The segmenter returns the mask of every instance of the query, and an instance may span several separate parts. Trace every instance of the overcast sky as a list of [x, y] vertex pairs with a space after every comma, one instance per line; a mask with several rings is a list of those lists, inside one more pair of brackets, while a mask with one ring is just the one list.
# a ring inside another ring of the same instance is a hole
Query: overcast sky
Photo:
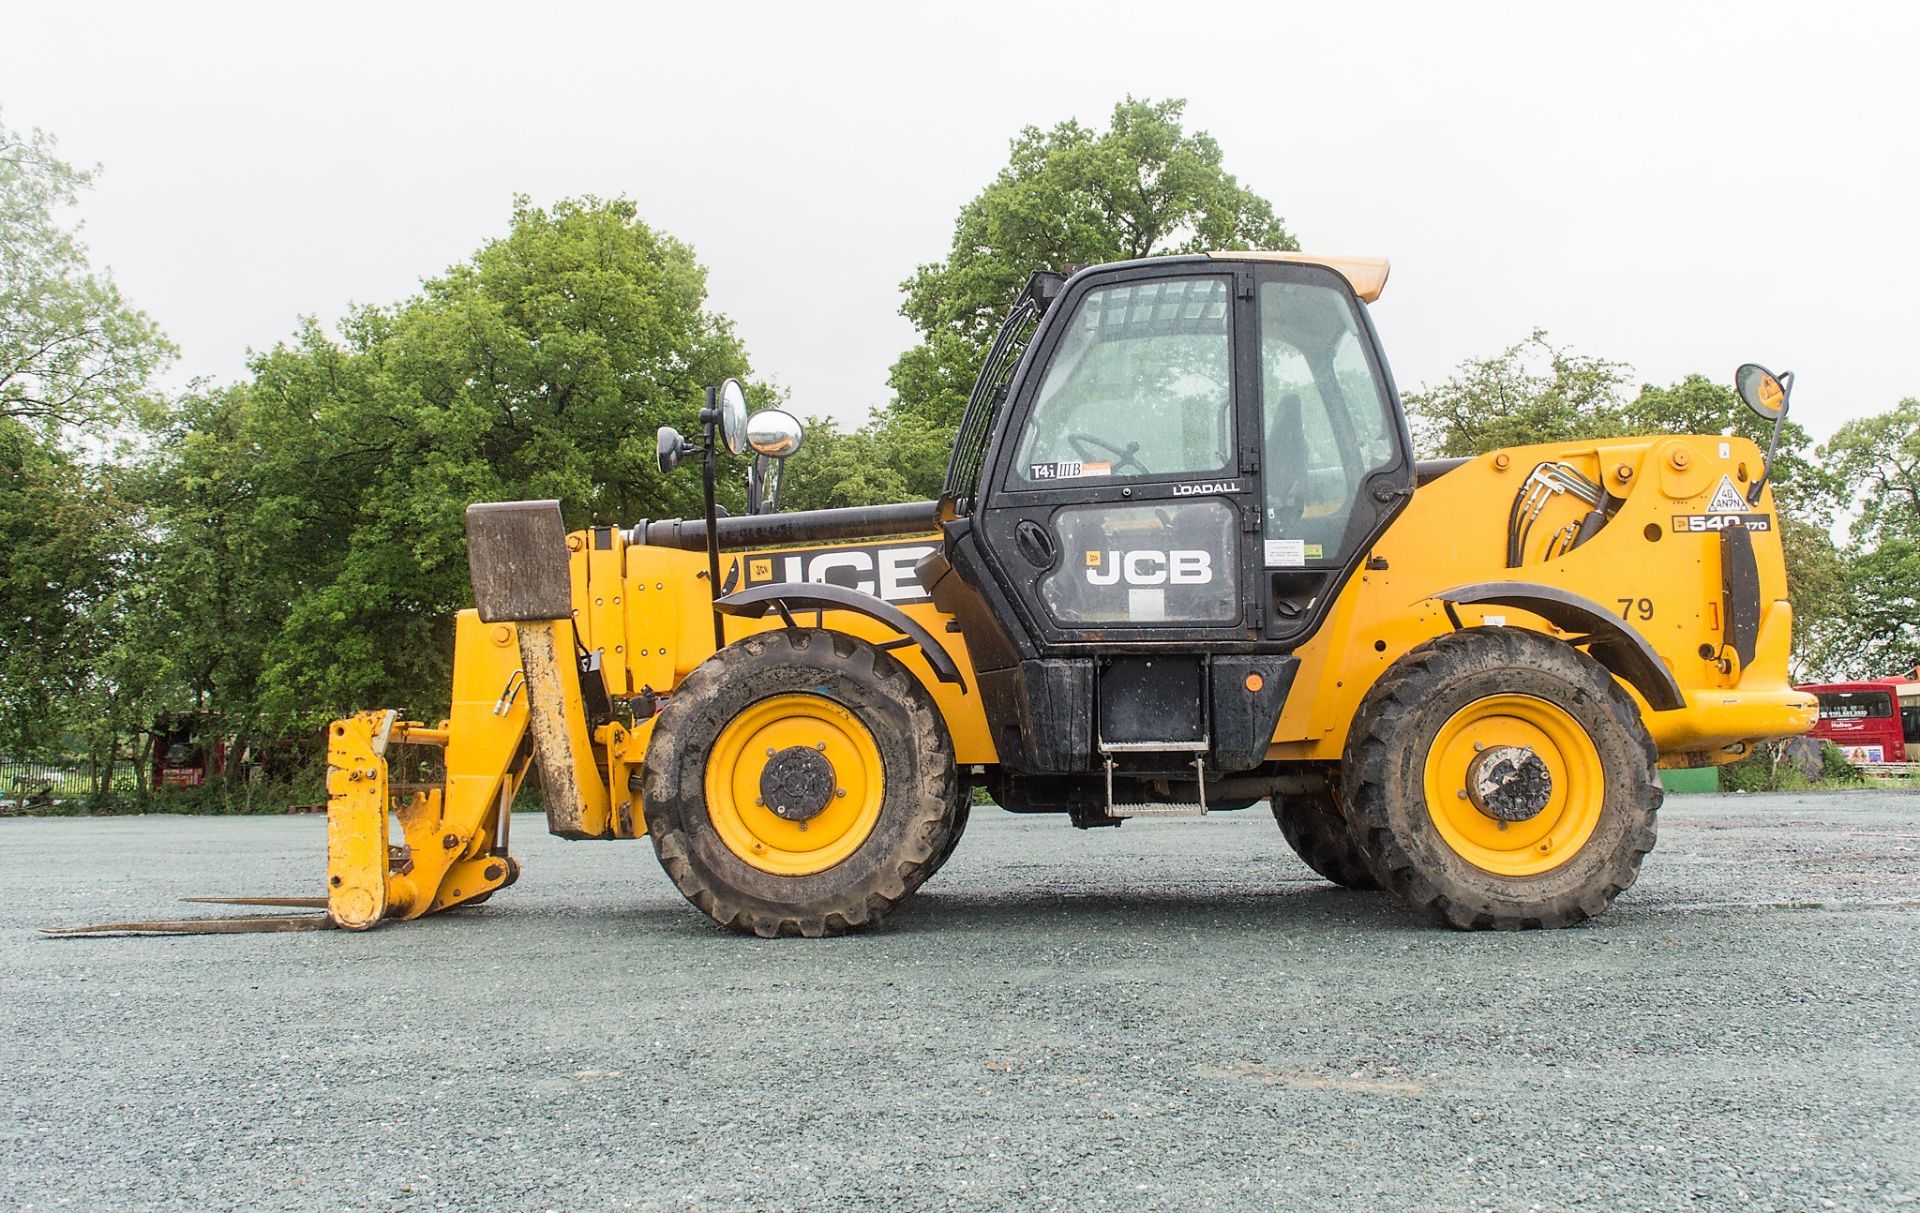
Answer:
[[1539, 326], [1578, 351], [1628, 361], [1647, 382], [1704, 370], [1724, 380], [1745, 359], [1798, 372], [1795, 412], [1816, 434], [1920, 392], [1911, 297], [1919, 271], [1915, 5], [1576, 5], [1101, 4], [777, 5], [54, 4], [0, 0], [0, 109], [8, 126], [53, 131], [67, 159], [105, 169], [82, 211], [92, 252], [183, 349], [178, 374], [233, 378], [309, 313], [331, 323], [352, 303], [392, 303], [508, 226], [512, 196], [628, 195], [647, 221], [691, 243], [710, 272], [710, 304], [735, 318], [758, 372], [788, 387], [796, 410], [855, 419], [886, 399], [885, 371], [914, 334], [898, 313], [900, 280], [946, 251], [956, 210], [994, 176], [1018, 128], [1075, 117], [1100, 126], [1121, 96], [1187, 98], [1189, 124], [1218, 138], [1230, 172], [1269, 199], [1308, 251], [1388, 255], [1394, 275], [1374, 313], [1402, 387], [1443, 379], [1461, 359], [1495, 353]]

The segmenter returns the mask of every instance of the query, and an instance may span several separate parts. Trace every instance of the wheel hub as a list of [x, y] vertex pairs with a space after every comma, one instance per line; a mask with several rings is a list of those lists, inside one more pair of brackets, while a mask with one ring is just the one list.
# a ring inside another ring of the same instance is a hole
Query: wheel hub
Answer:
[[820, 814], [835, 797], [835, 772], [832, 764], [818, 749], [796, 745], [779, 751], [769, 758], [759, 781], [760, 796], [765, 807], [787, 821], [804, 822]]
[[1483, 815], [1500, 822], [1519, 822], [1531, 820], [1547, 807], [1553, 793], [1553, 781], [1547, 765], [1530, 746], [1498, 745], [1476, 752], [1467, 769], [1466, 796]]

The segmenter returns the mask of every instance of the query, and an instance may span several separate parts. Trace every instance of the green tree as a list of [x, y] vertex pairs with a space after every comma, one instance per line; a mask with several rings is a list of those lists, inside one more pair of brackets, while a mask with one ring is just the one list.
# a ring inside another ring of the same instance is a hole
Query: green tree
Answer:
[[1875, 677], [1907, 673], [1920, 665], [1920, 399], [1906, 398], [1887, 412], [1845, 423], [1818, 452], [1835, 484], [1846, 486], [1851, 519], [1836, 609], [1816, 623], [1809, 647], [1813, 669], [1828, 678]]
[[173, 351], [149, 318], [128, 304], [106, 272], [94, 269], [67, 213], [94, 176], [61, 160], [52, 137], [38, 130], [23, 135], [0, 124], [0, 604], [0, 752], [59, 756], [75, 748], [93, 758], [102, 778], [138, 717], [137, 689], [120, 680], [115, 660], [126, 634], [121, 591], [147, 551], [148, 537], [131, 519], [131, 506], [118, 490], [118, 469], [98, 458], [152, 402], [149, 379]]
[[1224, 171], [1222, 149], [1208, 133], [1183, 128], [1184, 100], [1156, 102], [1129, 97], [1115, 107], [1107, 130], [1097, 130], [1070, 119], [1047, 129], [1028, 126], [1012, 141], [1009, 162], [990, 184], [960, 210], [947, 258], [921, 266], [902, 286], [907, 295], [901, 309], [922, 336], [891, 368], [894, 403], [874, 424], [875, 452], [899, 475], [896, 483], [858, 466], [852, 478], [825, 489], [834, 500], [862, 491], [896, 491], [909, 499], [935, 493], [945, 460], [927, 461], [921, 440], [928, 430], [952, 434], [994, 333], [1032, 271], [1210, 249], [1297, 249], [1271, 204]]
[[1615, 435], [1623, 433], [1623, 391], [1632, 373], [1626, 364], [1583, 355], [1551, 343], [1545, 330], [1536, 329], [1524, 340], [1489, 358], [1466, 360], [1440, 385], [1403, 394], [1417, 446], [1425, 456], [1446, 458], [1468, 456], [1505, 447]]
[[55, 139], [38, 129], [25, 136], [0, 125], [0, 416], [31, 425], [49, 437], [68, 427], [119, 423], [147, 397], [149, 378], [172, 354], [172, 348], [147, 316], [128, 305], [107, 273], [93, 269], [75, 226], [64, 223], [61, 215], [92, 182], [93, 171], [74, 168], [57, 156]]
[[79, 689], [79, 678], [89, 666], [99, 638], [92, 608], [111, 583], [115, 507], [82, 464], [13, 419], [0, 419], [0, 550], [6, 557], [0, 568], [0, 720], [0, 754], [57, 752]]
[[623, 523], [699, 510], [698, 477], [662, 477], [654, 465], [654, 428], [689, 425], [705, 385], [749, 371], [729, 321], [705, 308], [705, 276], [688, 247], [640, 221], [631, 202], [586, 198], [543, 209], [518, 200], [509, 231], [399, 305], [356, 309], [333, 337], [309, 321], [287, 342], [255, 358], [245, 384], [189, 395], [155, 436], [147, 499], [167, 559], [157, 619], [176, 632], [174, 682], [222, 715], [225, 730], [267, 739], [349, 709], [388, 703], [431, 717], [447, 705], [453, 613], [470, 601], [463, 524], [469, 502], [557, 497], [569, 524]]

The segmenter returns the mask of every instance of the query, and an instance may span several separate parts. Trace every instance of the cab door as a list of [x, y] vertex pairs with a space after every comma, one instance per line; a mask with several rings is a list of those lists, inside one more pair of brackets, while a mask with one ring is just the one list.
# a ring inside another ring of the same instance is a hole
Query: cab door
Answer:
[[1366, 310], [1337, 272], [1313, 265], [1270, 263], [1257, 266], [1250, 309], [1254, 314], [1254, 383], [1250, 395], [1257, 400], [1261, 478], [1258, 594], [1266, 615], [1265, 637], [1295, 645], [1311, 634], [1350, 573], [1413, 492], [1415, 472], [1402, 414]]
[[1262, 597], [1245, 592], [1256, 572], [1261, 504], [1256, 427], [1242, 402], [1251, 381], [1251, 313], [1236, 302], [1252, 290], [1251, 272], [1199, 258], [1083, 279], [1058, 305], [1066, 319], [1043, 334], [1034, 373], [1023, 378], [1007, 430], [997, 443], [982, 521], [986, 551], [1042, 653], [1068, 653], [1118, 645], [1201, 651], [1220, 641], [1258, 639], [1263, 611]]

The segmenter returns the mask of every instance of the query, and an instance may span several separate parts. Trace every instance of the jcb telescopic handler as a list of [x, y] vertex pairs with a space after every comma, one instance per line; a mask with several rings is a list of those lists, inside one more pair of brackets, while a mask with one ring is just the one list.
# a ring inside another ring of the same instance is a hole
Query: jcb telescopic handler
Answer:
[[[1219, 252], [1034, 274], [991, 348], [966, 410], [938, 501], [781, 514], [771, 511], [779, 460], [801, 445], [799, 426], [778, 411], [748, 416], [737, 383], [709, 393], [699, 445], [661, 431], [662, 471], [697, 454], [711, 487], [718, 458], [755, 450], [747, 515], [565, 530], [555, 502], [474, 505], [467, 522], [477, 608], [459, 616], [450, 720], [428, 727], [373, 710], [330, 727], [328, 910], [334, 924], [358, 929], [483, 898], [515, 879], [506, 806], [537, 763], [550, 830], [569, 839], [649, 838], [686, 899], [727, 927], [764, 935], [828, 935], [877, 923], [938, 869], [959, 842], [976, 787], [1014, 813], [1057, 813], [1085, 829], [1145, 815], [1240, 810], [1267, 801], [1292, 847], [1323, 877], [1353, 888], [1385, 887], [1421, 917], [1459, 928], [1562, 927], [1601, 913], [1632, 880], [1655, 839], [1659, 767], [1721, 764], [1814, 724], [1815, 702], [1787, 682], [1791, 618], [1767, 456], [1741, 437], [1661, 435], [1545, 444], [1420, 463], [1368, 312], [1388, 277], [1384, 260]], [[400, 790], [388, 781], [394, 746], [444, 747], [444, 781]], [[1744, 366], [1741, 396], [1778, 426], [1792, 379]]]

